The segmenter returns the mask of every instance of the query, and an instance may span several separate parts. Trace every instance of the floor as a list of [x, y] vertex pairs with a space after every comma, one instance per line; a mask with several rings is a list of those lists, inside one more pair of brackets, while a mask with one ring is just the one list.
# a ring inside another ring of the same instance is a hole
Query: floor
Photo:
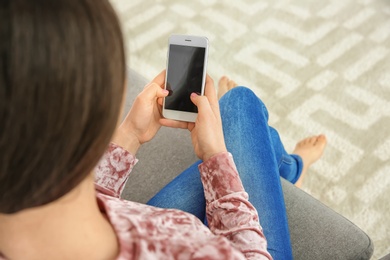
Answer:
[[168, 36], [173, 33], [208, 36], [210, 43], [208, 72], [215, 80], [226, 74], [240, 84], [250, 87], [266, 104], [270, 112], [270, 122], [279, 131], [287, 149], [292, 150], [296, 142], [304, 137], [320, 133], [327, 134], [329, 144], [321, 161], [311, 168], [303, 185], [304, 190], [346, 217], [367, 232], [374, 241], [375, 250], [373, 259], [377, 259], [390, 251], [390, 46], [390, 2], [386, 0], [371, 0], [315, 1], [297, 0], [283, 1], [263, 0], [218, 1], [214, 0], [184, 1], [173, 0], [111, 0], [121, 16], [126, 41], [129, 66], [150, 79], [165, 68]]

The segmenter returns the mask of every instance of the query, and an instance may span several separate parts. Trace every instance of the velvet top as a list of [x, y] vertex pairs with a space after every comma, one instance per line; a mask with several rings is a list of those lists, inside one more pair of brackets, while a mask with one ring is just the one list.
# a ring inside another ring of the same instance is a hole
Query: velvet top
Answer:
[[[267, 243], [260, 225], [257, 211], [248, 200], [248, 196], [243, 187], [231, 154], [227, 153], [220, 153], [199, 165], [199, 169], [206, 199], [206, 212], [209, 228], [193, 215], [176, 209], [163, 209], [121, 199], [120, 197], [132, 169], [138, 160], [130, 153], [112, 142], [95, 169], [95, 182], [97, 202], [102, 213], [106, 215], [116, 233], [120, 248], [117, 260], [142, 259], [219, 259], [223, 260], [234, 259], [273, 259], [267, 250]], [[6, 259], [0, 255], [0, 260]]]
[[163, 209], [120, 199], [121, 194], [129, 175], [137, 160], [134, 156], [119, 146], [112, 143], [96, 168], [96, 184], [97, 196], [102, 212], [107, 215], [116, 232], [120, 245], [120, 254], [117, 259], [258, 259], [273, 259], [267, 251], [267, 243], [260, 225], [257, 211], [248, 200], [248, 196], [243, 187], [232, 157], [231, 153], [220, 153], [199, 165], [199, 169], [204, 189], [206, 201], [206, 211], [209, 229], [196, 217], [183, 211], [172, 209]]

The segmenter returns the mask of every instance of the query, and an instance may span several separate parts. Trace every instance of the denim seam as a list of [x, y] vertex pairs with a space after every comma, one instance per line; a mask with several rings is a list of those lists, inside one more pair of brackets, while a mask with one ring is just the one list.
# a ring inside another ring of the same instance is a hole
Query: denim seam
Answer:
[[286, 160], [283, 158], [285, 158], [283, 154], [278, 164], [278, 168], [280, 169], [280, 168], [282, 164], [283, 163], [285, 163], [291, 165], [294, 163], [290, 160]]

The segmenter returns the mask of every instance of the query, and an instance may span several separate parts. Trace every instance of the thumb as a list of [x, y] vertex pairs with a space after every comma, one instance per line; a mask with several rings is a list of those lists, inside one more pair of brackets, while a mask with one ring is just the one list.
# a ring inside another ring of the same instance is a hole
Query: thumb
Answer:
[[203, 96], [199, 96], [198, 94], [194, 93], [192, 93], [190, 97], [192, 102], [197, 106], [198, 110], [198, 112], [203, 113], [208, 109], [211, 109], [207, 97]]
[[195, 93], [191, 93], [190, 98], [193, 103], [197, 106], [198, 106], [198, 99], [199, 95]]
[[169, 91], [162, 88], [157, 84], [156, 83], [152, 83], [148, 85], [147, 85], [143, 91], [141, 93], [146, 99], [151, 100], [155, 98], [157, 98], [166, 97], [169, 93]]

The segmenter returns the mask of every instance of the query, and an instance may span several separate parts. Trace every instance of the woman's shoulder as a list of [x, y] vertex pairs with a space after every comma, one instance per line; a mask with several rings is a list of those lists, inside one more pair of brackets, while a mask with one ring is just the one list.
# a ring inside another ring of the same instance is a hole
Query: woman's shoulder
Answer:
[[[159, 233], [159, 231], [164, 231], [165, 227], [168, 227], [171, 231], [173, 227], [176, 227], [178, 233], [184, 226], [188, 226], [194, 229], [198, 229], [206, 233], [211, 233], [209, 229], [203, 225], [203, 224], [198, 218], [193, 215], [183, 211], [175, 209], [167, 209], [159, 208], [135, 202], [124, 200], [98, 193], [97, 196], [100, 208], [107, 216], [113, 225], [121, 225], [125, 224], [131, 226], [140, 225], [137, 231], [142, 232], [151, 233], [149, 232]], [[142, 225], [145, 223], [149, 225]]]
[[215, 249], [222, 247], [231, 251], [231, 244], [223, 237], [218, 237], [212, 234], [210, 230], [194, 215], [175, 209], [164, 209], [129, 201], [119, 199], [102, 194], [97, 194], [99, 205], [102, 211], [107, 217], [116, 232], [120, 246], [120, 255], [117, 259], [131, 259], [135, 258], [144, 259], [162, 259], [168, 257], [176, 257], [185, 252], [191, 254], [195, 252], [201, 253], [201, 249], [206, 244]]

